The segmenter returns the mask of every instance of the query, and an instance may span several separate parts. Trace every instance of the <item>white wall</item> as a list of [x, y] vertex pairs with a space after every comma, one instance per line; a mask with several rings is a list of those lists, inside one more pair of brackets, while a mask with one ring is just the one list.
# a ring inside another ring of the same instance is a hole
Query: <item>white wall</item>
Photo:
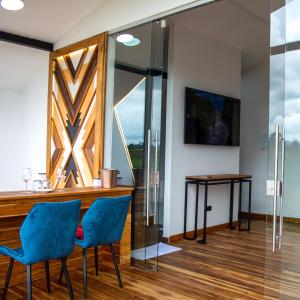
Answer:
[[[252, 202], [252, 211], [258, 213], [266, 213], [266, 182], [267, 174], [268, 152], [268, 125], [269, 81], [269, 63], [267, 61], [242, 74], [241, 89], [241, 136], [240, 159], [240, 169], [241, 173], [251, 174], [253, 177]], [[242, 210], [247, 211], [248, 202], [247, 187], [243, 195]]]
[[29, 83], [23, 92], [24, 111], [25, 121], [24, 127], [26, 135], [26, 146], [28, 161], [28, 166], [32, 169], [33, 175], [33, 179], [39, 177], [36, 173], [42, 172], [46, 172], [46, 156], [47, 134], [47, 110], [48, 88], [48, 65], [49, 67], [48, 53], [45, 52], [45, 56], [41, 61], [33, 77], [31, 78]]
[[[235, 97], [240, 99], [241, 67], [241, 52], [184, 27], [177, 25], [170, 32], [170, 46], [169, 71], [167, 127], [166, 162], [165, 218], [164, 231], [165, 236], [174, 235], [183, 232], [185, 175], [223, 173], [239, 173], [239, 147], [206, 146], [202, 145], [187, 145], [183, 144], [184, 130], [184, 94], [186, 86]], [[229, 214], [229, 187], [225, 186], [209, 187], [208, 205], [212, 205], [212, 211], [208, 213], [208, 226], [211, 226], [228, 222]], [[188, 230], [193, 230], [194, 214], [194, 201], [195, 197], [194, 188], [189, 191], [188, 220]], [[199, 194], [199, 223], [198, 228], [202, 228], [203, 220], [203, 188]], [[235, 200], [234, 219], [237, 219], [237, 196]]]
[[26, 154], [24, 152], [25, 147], [24, 124], [24, 105], [21, 93], [9, 91], [0, 91], [0, 139], [1, 143], [0, 152], [0, 191], [5, 191], [17, 189], [24, 189], [24, 183], [21, 176], [22, 169], [27, 166]]
[[[37, 177], [37, 172], [46, 172], [46, 147], [47, 125], [47, 101], [48, 79], [48, 53], [45, 52], [45, 56], [41, 59], [36, 71], [33, 74], [24, 90], [19, 92], [9, 91], [0, 91], [0, 138], [1, 142], [0, 153], [0, 165], [1, 169], [0, 176], [0, 191], [18, 190], [22, 190], [26, 187], [21, 175], [24, 167], [31, 167], [33, 174], [33, 179]], [[28, 186], [31, 188], [31, 181]]]
[[90, 14], [78, 23], [67, 33], [62, 36], [55, 44], [56, 49], [81, 40], [100, 33], [117, 29], [124, 26], [131, 27], [130, 24], [134, 25], [133, 23], [138, 22], [170, 10], [183, 6], [194, 6], [213, 1], [214, 0], [162, 0], [132, 0], [128, 1], [120, 0], [110, 0], [105, 2], [101, 5]]

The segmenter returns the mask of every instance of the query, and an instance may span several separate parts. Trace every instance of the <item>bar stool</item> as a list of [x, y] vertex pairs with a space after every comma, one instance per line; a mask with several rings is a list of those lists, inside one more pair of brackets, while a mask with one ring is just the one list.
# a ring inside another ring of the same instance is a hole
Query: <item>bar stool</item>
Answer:
[[[98, 273], [98, 245], [106, 246], [106, 245], [110, 247], [116, 274], [118, 279], [119, 285], [122, 289], [123, 286], [115, 254], [113, 247], [113, 243], [120, 242], [123, 231], [128, 211], [129, 204], [131, 200], [131, 196], [120, 196], [122, 197], [104, 198], [97, 198], [82, 218], [82, 223], [83, 237], [76, 239], [76, 244], [83, 249], [83, 274], [84, 296], [85, 300], [87, 297], [87, 249], [94, 247], [96, 276]], [[62, 276], [62, 269], [59, 280], [61, 284]]]
[[2, 295], [3, 300], [6, 298], [7, 291], [15, 260], [22, 264], [26, 265], [27, 271], [27, 299], [32, 299], [31, 274], [31, 266], [36, 263], [45, 262], [46, 275], [48, 292], [50, 293], [49, 260], [61, 259], [62, 269], [64, 274], [71, 299], [74, 299], [74, 297], [66, 262], [66, 258], [72, 253], [75, 243], [75, 237], [80, 215], [80, 210], [81, 200], [74, 200], [74, 201], [55, 203], [41, 203], [34, 205], [21, 226], [20, 230], [21, 248], [13, 249], [4, 246], [0, 246], [0, 253], [6, 256], [10, 257], [10, 261], [6, 277], [6, 279]]

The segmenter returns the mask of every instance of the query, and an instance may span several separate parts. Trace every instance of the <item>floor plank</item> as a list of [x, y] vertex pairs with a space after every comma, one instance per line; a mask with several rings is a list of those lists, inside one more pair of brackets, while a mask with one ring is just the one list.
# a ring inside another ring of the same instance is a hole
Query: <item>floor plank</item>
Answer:
[[[300, 234], [299, 228], [285, 232], [285, 244], [282, 253], [271, 254], [270, 232], [265, 232], [265, 224], [259, 220], [253, 224], [251, 233], [245, 232], [231, 231], [226, 229], [209, 234], [206, 245], [199, 244], [194, 241], [179, 241], [173, 244], [183, 250], [161, 257], [159, 261], [159, 269], [158, 273], [146, 272], [130, 267], [122, 269], [121, 273], [125, 289], [119, 289], [115, 274], [112, 269], [103, 270], [98, 278], [94, 275], [94, 271], [91, 267], [88, 272], [89, 300], [104, 299], [144, 300], [159, 299], [189, 300], [197, 299], [300, 299]], [[57, 277], [51, 277], [51, 294], [46, 294], [46, 284], [44, 280], [38, 280], [33, 282], [33, 299], [44, 299], [48, 300], [69, 299], [65, 283], [60, 287]], [[76, 299], [82, 299], [82, 272], [78, 271], [70, 273]], [[9, 289], [7, 299], [25, 299], [26, 293], [26, 285], [19, 285]]]

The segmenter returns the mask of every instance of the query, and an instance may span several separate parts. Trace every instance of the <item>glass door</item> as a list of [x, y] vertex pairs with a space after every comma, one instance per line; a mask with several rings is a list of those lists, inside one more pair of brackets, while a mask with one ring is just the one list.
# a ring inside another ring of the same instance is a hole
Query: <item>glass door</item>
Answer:
[[113, 102], [112, 151], [111, 166], [119, 170], [123, 184], [133, 184], [135, 188], [135, 195], [132, 205], [132, 234], [131, 238], [132, 264], [138, 267], [156, 270], [159, 245], [163, 227], [162, 211], [163, 207], [163, 191], [164, 179], [161, 171], [164, 167], [165, 101], [165, 89], [166, 72], [164, 63], [164, 53], [167, 31], [164, 20], [149, 23], [122, 31], [110, 37], [110, 43], [114, 45], [109, 49], [114, 51], [113, 68]]
[[274, 274], [270, 276], [266, 276], [266, 280], [275, 285], [278, 298], [284, 298], [299, 289], [300, 282], [299, 269], [294, 262], [299, 261], [300, 257], [300, 186], [299, 182], [300, 174], [300, 94], [299, 86], [300, 80], [300, 0], [271, 0], [271, 17], [270, 62], [270, 92], [269, 115], [269, 160], [268, 169], [267, 198], [266, 258], [265, 262], [266, 274]]
[[269, 111], [269, 144], [268, 167], [267, 196], [267, 232], [267, 250], [270, 249], [273, 253], [280, 249], [282, 244], [283, 215], [282, 214], [283, 197], [284, 165], [285, 144], [284, 140], [285, 116], [285, 105], [286, 67], [286, 53], [285, 49], [286, 39], [286, 12], [285, 1], [271, 0], [270, 5], [271, 12], [270, 19], [270, 78]]
[[300, 293], [300, 272], [299, 267], [295, 262], [300, 261], [300, 166], [300, 86], [300, 0], [271, 0], [270, 5], [271, 10], [270, 21], [271, 30], [270, 47], [270, 91], [269, 114], [269, 153], [267, 195], [267, 216], [265, 266], [265, 281], [275, 287], [274, 291], [276, 298], [289, 298], [290, 293]]
[[[268, 227], [272, 234], [272, 251], [275, 252], [284, 248], [286, 244], [285, 242], [291, 234], [288, 232], [300, 232], [300, 185], [298, 180], [300, 176], [300, 93], [299, 89], [300, 77], [300, 0], [286, 0], [284, 1], [272, 0], [271, 4], [270, 75], [269, 132], [269, 142], [268, 191]], [[300, 240], [300, 234], [295, 237]]]

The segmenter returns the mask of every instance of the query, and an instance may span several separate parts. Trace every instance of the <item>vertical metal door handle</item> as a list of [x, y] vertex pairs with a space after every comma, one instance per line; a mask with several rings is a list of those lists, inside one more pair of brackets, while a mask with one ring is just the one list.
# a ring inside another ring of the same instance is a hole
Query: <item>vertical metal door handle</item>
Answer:
[[272, 251], [275, 252], [276, 247], [276, 243], [277, 223], [277, 203], [278, 183], [278, 153], [279, 133], [279, 125], [276, 126], [275, 141], [275, 153], [274, 178], [274, 190], [273, 209], [273, 226], [272, 245]]
[[146, 192], [146, 225], [149, 226], [149, 210], [150, 186], [150, 159], [151, 141], [151, 131], [149, 128], [148, 133], [148, 138], [147, 143], [148, 141], [147, 148], [147, 175]]
[[285, 132], [284, 127], [283, 125], [282, 132], [282, 137], [280, 138], [281, 144], [281, 179], [280, 202], [279, 206], [280, 212], [280, 216], [279, 235], [279, 248], [280, 250], [282, 245], [283, 231], [283, 201], [284, 177], [285, 151]]
[[158, 133], [156, 130], [155, 135], [155, 167], [154, 174], [155, 178], [154, 189], [154, 224], [156, 224], [157, 212], [157, 204], [158, 194], [157, 196], [158, 190], [158, 183], [156, 182], [158, 174]]

